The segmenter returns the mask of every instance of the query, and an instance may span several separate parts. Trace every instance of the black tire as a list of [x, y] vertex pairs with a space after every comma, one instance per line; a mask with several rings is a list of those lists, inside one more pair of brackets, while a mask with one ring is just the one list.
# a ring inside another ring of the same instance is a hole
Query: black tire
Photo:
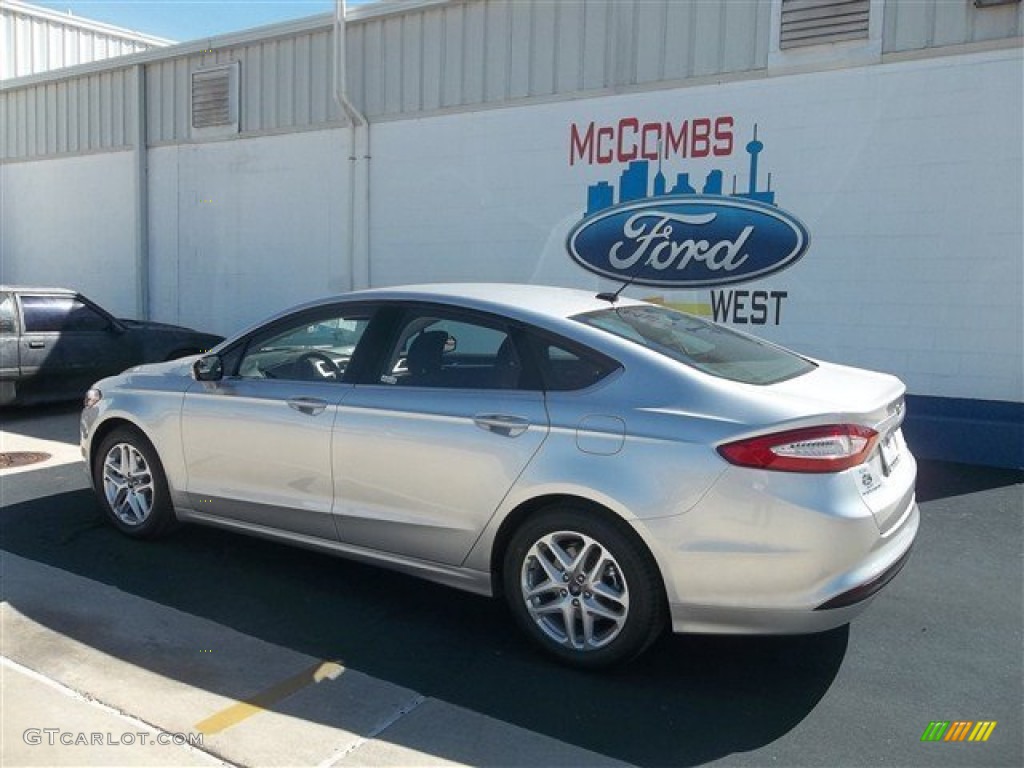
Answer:
[[[543, 650], [576, 668], [599, 668], [627, 661], [640, 654], [657, 638], [665, 624], [666, 609], [662, 582], [655, 562], [644, 546], [618, 524], [603, 517], [600, 513], [573, 507], [558, 507], [545, 510], [528, 519], [514, 534], [504, 555], [503, 584], [505, 597], [518, 624]], [[555, 548], [567, 557], [560, 560], [570, 567], [559, 566]]]
[[119, 531], [133, 538], [152, 539], [168, 533], [177, 525], [164, 471], [156, 451], [146, 437], [132, 427], [118, 427], [101, 441], [93, 457], [92, 475], [94, 488], [100, 504], [107, 518]]

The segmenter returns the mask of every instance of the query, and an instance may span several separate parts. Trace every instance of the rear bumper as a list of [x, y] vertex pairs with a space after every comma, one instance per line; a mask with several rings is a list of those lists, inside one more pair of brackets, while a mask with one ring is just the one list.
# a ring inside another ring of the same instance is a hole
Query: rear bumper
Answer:
[[637, 528], [648, 541], [663, 572], [674, 631], [733, 634], [795, 634], [823, 631], [849, 623], [904, 567], [920, 526], [920, 515], [913, 492], [913, 471], [908, 467], [898, 506], [884, 521], [884, 531], [857, 489], [857, 475], [842, 473], [824, 481], [832, 485], [824, 488], [805, 477], [730, 469], [697, 508], [674, 518], [643, 521]]

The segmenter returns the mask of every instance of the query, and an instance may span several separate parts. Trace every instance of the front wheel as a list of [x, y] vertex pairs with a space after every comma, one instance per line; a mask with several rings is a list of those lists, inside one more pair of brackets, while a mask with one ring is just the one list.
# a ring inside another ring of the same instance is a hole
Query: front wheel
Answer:
[[560, 508], [546, 511], [527, 521], [514, 535], [505, 554], [503, 577], [505, 595], [514, 616], [524, 631], [548, 652], [575, 666], [591, 668], [605, 666], [631, 659], [648, 647], [664, 626], [665, 610], [661, 580], [655, 565], [643, 546], [612, 522], [584, 509]]
[[174, 526], [175, 518], [165, 476], [156, 451], [145, 437], [135, 429], [123, 427], [112, 431], [99, 445], [93, 467], [94, 487], [106, 516], [122, 533], [135, 538], [154, 538], [167, 532]]

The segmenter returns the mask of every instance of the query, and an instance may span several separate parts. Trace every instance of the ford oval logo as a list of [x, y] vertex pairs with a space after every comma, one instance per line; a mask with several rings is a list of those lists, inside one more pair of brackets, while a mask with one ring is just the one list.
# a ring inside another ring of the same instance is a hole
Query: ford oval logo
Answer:
[[567, 245], [571, 255], [584, 269], [611, 279], [645, 285], [676, 288], [695, 288], [740, 283], [764, 277], [791, 266], [805, 253], [809, 244], [808, 231], [796, 218], [775, 206], [733, 197], [689, 195], [649, 198], [614, 206], [578, 223], [569, 234]]

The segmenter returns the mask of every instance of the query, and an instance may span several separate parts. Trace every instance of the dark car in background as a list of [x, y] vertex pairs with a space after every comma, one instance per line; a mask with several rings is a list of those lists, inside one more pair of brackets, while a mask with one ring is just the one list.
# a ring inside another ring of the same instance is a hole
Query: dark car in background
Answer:
[[173, 325], [116, 318], [77, 292], [66, 289], [0, 285], [0, 406], [79, 399], [93, 382], [138, 364], [165, 361], [206, 351], [222, 341], [223, 337]]

